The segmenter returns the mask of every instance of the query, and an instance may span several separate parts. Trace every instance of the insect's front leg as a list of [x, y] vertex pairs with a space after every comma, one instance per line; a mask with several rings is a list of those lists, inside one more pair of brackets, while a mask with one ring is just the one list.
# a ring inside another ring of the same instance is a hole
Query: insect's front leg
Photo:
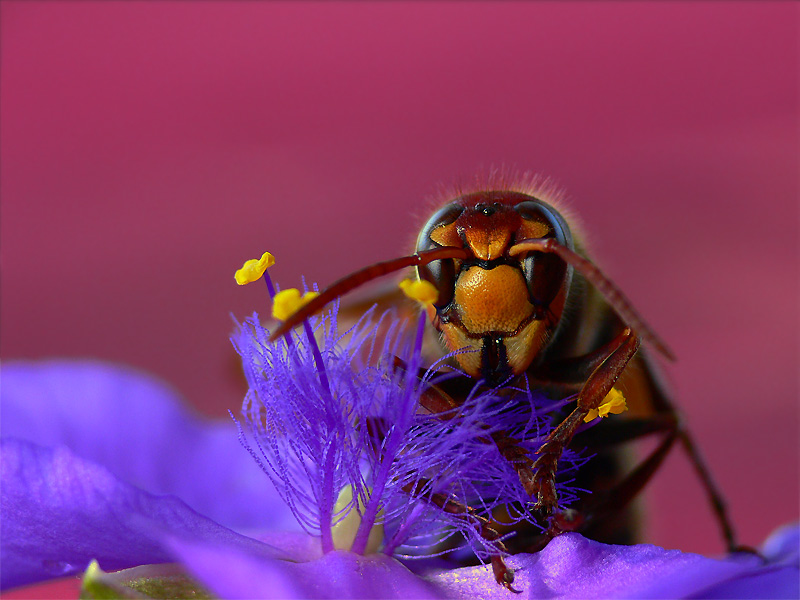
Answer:
[[[529, 456], [528, 450], [521, 446], [518, 440], [501, 431], [495, 431], [481, 439], [487, 443], [494, 443], [503, 457], [516, 471], [524, 490], [530, 495], [535, 495], [533, 462]], [[443, 419], [449, 419], [456, 416], [455, 410], [460, 406], [452, 397], [439, 386], [431, 386], [420, 396], [420, 405], [427, 410]]]
[[[508, 553], [494, 522], [478, 513], [475, 509], [451, 496], [439, 493], [433, 493], [426, 496], [427, 501], [451, 514], [456, 515], [468, 522], [472, 523], [481, 538], [494, 545], [498, 552], [491, 554], [490, 559], [494, 577], [497, 583], [514, 593], [520, 593], [513, 586], [515, 572], [506, 565], [504, 555]], [[431, 385], [421, 393], [419, 402], [422, 407], [439, 418], [446, 420], [458, 417], [456, 411], [460, 405], [453, 397], [438, 386]], [[522, 480], [532, 480], [531, 462], [524, 450], [518, 447], [516, 441], [499, 431], [486, 436], [485, 443], [495, 443], [505, 458], [515, 464]], [[419, 491], [427, 483], [427, 479], [421, 479], [414, 485], [410, 485], [405, 491], [418, 497]], [[372, 427], [373, 436], [383, 436], [385, 424], [373, 422]], [[407, 366], [401, 359], [394, 357], [393, 368], [406, 370]]]
[[473, 524], [480, 537], [489, 542], [493, 543], [500, 553], [491, 555], [490, 559], [494, 577], [498, 584], [515, 593], [520, 593], [520, 590], [515, 589], [512, 585], [514, 581], [514, 570], [509, 568], [506, 564], [503, 555], [508, 553], [493, 522], [486, 518], [481, 516], [471, 507], [453, 498], [443, 494], [434, 493], [428, 496], [428, 501], [451, 514], [456, 515]]
[[572, 439], [577, 429], [583, 422], [590, 410], [598, 408], [619, 378], [627, 365], [639, 348], [640, 340], [631, 328], [626, 328], [609, 344], [607, 357], [595, 368], [583, 386], [578, 395], [576, 408], [552, 431], [537, 453], [539, 457], [533, 464], [533, 477], [532, 488], [536, 496], [535, 508], [545, 515], [550, 514], [557, 508], [558, 500], [555, 484], [555, 476], [560, 458]]

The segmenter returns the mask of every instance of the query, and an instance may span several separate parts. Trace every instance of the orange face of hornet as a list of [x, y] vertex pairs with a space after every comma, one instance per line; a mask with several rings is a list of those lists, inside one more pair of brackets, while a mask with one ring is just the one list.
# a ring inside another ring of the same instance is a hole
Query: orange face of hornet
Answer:
[[471, 349], [455, 355], [460, 367], [469, 375], [497, 383], [528, 369], [553, 335], [560, 321], [572, 278], [572, 267], [553, 254], [533, 252], [511, 257], [508, 249], [521, 240], [550, 238], [573, 250], [573, 241], [568, 227], [562, 216], [546, 203], [526, 194], [510, 191], [486, 191], [463, 195], [437, 211], [424, 227], [418, 238], [416, 252], [445, 247], [463, 248], [468, 258], [437, 260], [417, 268], [419, 277], [434, 284], [439, 292], [439, 301], [428, 309], [432, 322], [441, 334], [442, 342], [449, 351]]

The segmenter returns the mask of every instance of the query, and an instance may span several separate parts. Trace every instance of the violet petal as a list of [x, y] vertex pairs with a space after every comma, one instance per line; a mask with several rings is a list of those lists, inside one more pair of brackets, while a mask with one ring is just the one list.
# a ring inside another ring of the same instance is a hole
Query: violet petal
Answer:
[[800, 523], [782, 526], [768, 538], [761, 548], [761, 553], [768, 560], [768, 565], [763, 565], [754, 573], [748, 573], [736, 578], [711, 587], [693, 596], [699, 598], [800, 598]]
[[183, 563], [199, 581], [221, 597], [229, 599], [272, 598], [354, 598], [444, 598], [445, 596], [433, 586], [415, 575], [399, 562], [384, 555], [363, 556], [341, 551], [331, 552], [312, 562], [297, 563], [261, 558], [234, 548], [172, 539], [172, 547]]
[[[728, 595], [746, 597], [756, 583], [775, 597], [784, 597], [787, 584], [797, 580], [797, 566], [762, 565], [756, 556], [742, 555], [720, 560], [649, 545], [613, 546], [598, 543], [576, 534], [564, 534], [554, 540], [539, 554], [523, 554], [510, 557], [507, 562], [516, 572], [515, 586], [524, 592], [519, 598], [652, 598], [703, 597], [715, 595], [717, 589]], [[473, 567], [442, 572], [428, 578], [446, 587], [449, 598], [502, 597], [488, 567]]]
[[181, 403], [176, 393], [161, 381], [131, 369], [96, 361], [55, 360], [38, 362], [12, 362], [2, 364], [2, 421], [0, 428], [1, 436], [25, 439], [44, 446], [66, 446], [77, 455], [103, 465], [121, 479], [154, 493], [175, 494], [197, 511], [227, 526], [239, 529], [298, 529], [297, 525], [289, 510], [276, 494], [274, 488], [239, 442], [235, 426], [227, 420], [215, 421], [200, 418]]
[[119, 480], [103, 467], [77, 457], [66, 448], [49, 449], [19, 440], [7, 439], [0, 442], [0, 510], [2, 514], [2, 537], [0, 541], [1, 589], [82, 572], [92, 559], [97, 559], [103, 569], [109, 571], [150, 563], [170, 562], [175, 559], [162, 542], [165, 532], [210, 543], [230, 545], [259, 557], [284, 555], [274, 548], [238, 534], [202, 516], [175, 497], [152, 495]]

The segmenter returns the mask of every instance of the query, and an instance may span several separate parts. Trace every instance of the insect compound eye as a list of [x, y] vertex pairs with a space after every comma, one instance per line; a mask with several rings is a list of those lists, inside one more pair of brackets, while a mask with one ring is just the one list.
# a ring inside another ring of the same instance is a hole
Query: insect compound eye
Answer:
[[[571, 278], [571, 271], [563, 260], [553, 253], [531, 252], [522, 261], [522, 266], [528, 287], [531, 302], [534, 306], [548, 308], [563, 286], [569, 284], [568, 278]], [[561, 244], [574, 250], [572, 237], [566, 221], [554, 208], [541, 201], [533, 199], [521, 202], [514, 207], [524, 220], [521, 230], [535, 231], [540, 229], [542, 233], [536, 236], [543, 238], [554, 238]]]
[[[455, 263], [453, 259], [439, 260], [417, 267], [418, 274], [420, 278], [433, 284], [439, 292], [439, 297], [435, 305], [440, 308], [449, 304], [452, 300], [454, 295], [456, 274]], [[432, 239], [431, 234], [438, 228], [453, 224], [463, 211], [463, 207], [457, 204], [448, 204], [436, 212], [427, 222], [418, 236], [416, 251], [420, 252], [437, 248], [443, 247], [443, 244], [438, 243]]]

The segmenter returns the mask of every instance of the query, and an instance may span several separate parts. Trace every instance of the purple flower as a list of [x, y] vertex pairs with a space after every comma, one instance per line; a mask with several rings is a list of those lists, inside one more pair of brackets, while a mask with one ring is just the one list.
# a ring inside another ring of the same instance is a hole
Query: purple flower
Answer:
[[[336, 308], [308, 324], [317, 335], [297, 335], [269, 344], [269, 334], [256, 315], [241, 325], [233, 343], [242, 357], [250, 389], [243, 408], [253, 442], [244, 442], [306, 532], [320, 538], [323, 553], [341, 547], [363, 555], [373, 526], [385, 531], [382, 553], [397, 556], [417, 556], [437, 553], [442, 540], [459, 534], [482, 559], [503, 552], [501, 541], [478, 535], [478, 523], [501, 504], [514, 519], [538, 526], [528, 507], [530, 501], [513, 466], [503, 458], [491, 436], [509, 434], [525, 442], [518, 445], [532, 454], [549, 432], [550, 412], [564, 403], [548, 401], [526, 390], [504, 389], [503, 397], [493, 391], [470, 394], [464, 403], [442, 415], [420, 414], [421, 397], [434, 391], [433, 384], [456, 374], [438, 375], [435, 366], [424, 370], [420, 350], [426, 321], [419, 319], [414, 336], [406, 336], [402, 324], [386, 313], [373, 323], [371, 310], [344, 335], [336, 327]], [[334, 536], [351, 514], [359, 513], [352, 547], [335, 543]], [[444, 509], [440, 503], [454, 499], [464, 508], [470, 507], [469, 515]], [[583, 461], [567, 451], [562, 462], [567, 472]], [[558, 488], [565, 506], [574, 497], [574, 491], [559, 482]], [[344, 488], [350, 494], [343, 506], [337, 506], [337, 497]]]
[[[244, 407], [251, 455], [240, 446], [234, 424], [203, 421], [184, 409], [166, 387], [139, 373], [95, 362], [6, 363], [2, 368], [2, 459], [0, 574], [3, 589], [81, 572], [95, 559], [105, 571], [175, 561], [219, 597], [328, 598], [511, 598], [511, 593], [496, 584], [488, 566], [456, 568], [441, 557], [402, 563], [395, 556], [412, 554], [420, 544], [426, 554], [441, 535], [459, 532], [483, 556], [496, 550], [465, 521], [442, 513], [429, 501], [434, 494], [454, 494], [487, 511], [500, 502], [521, 502], [516, 475], [504, 460], [491, 459], [497, 448], [480, 440], [499, 428], [521, 425], [530, 438], [542, 424], [535, 414], [505, 420], [495, 396], [475, 394], [451, 421], [416, 414], [417, 397], [437, 375], [431, 370], [419, 381], [419, 337], [406, 338], [390, 323], [381, 347], [369, 347], [374, 325], [365, 320], [345, 338], [337, 330], [334, 312], [311, 323], [322, 341], [317, 353], [307, 337], [267, 345], [266, 333], [256, 319], [246, 321], [236, 339], [251, 389]], [[780, 530], [763, 548], [768, 564], [751, 555], [718, 560], [649, 546], [607, 546], [570, 533], [556, 538], [541, 553], [508, 557], [524, 597], [788, 597], [798, 595], [798, 527]], [[334, 550], [337, 525], [349, 512], [361, 515], [352, 551]], [[363, 554], [369, 532], [380, 524], [384, 529], [382, 552]], [[335, 503], [340, 489], [349, 482], [355, 499], [343, 508]], [[385, 363], [389, 354], [402, 358], [408, 367], [400, 370]]]

